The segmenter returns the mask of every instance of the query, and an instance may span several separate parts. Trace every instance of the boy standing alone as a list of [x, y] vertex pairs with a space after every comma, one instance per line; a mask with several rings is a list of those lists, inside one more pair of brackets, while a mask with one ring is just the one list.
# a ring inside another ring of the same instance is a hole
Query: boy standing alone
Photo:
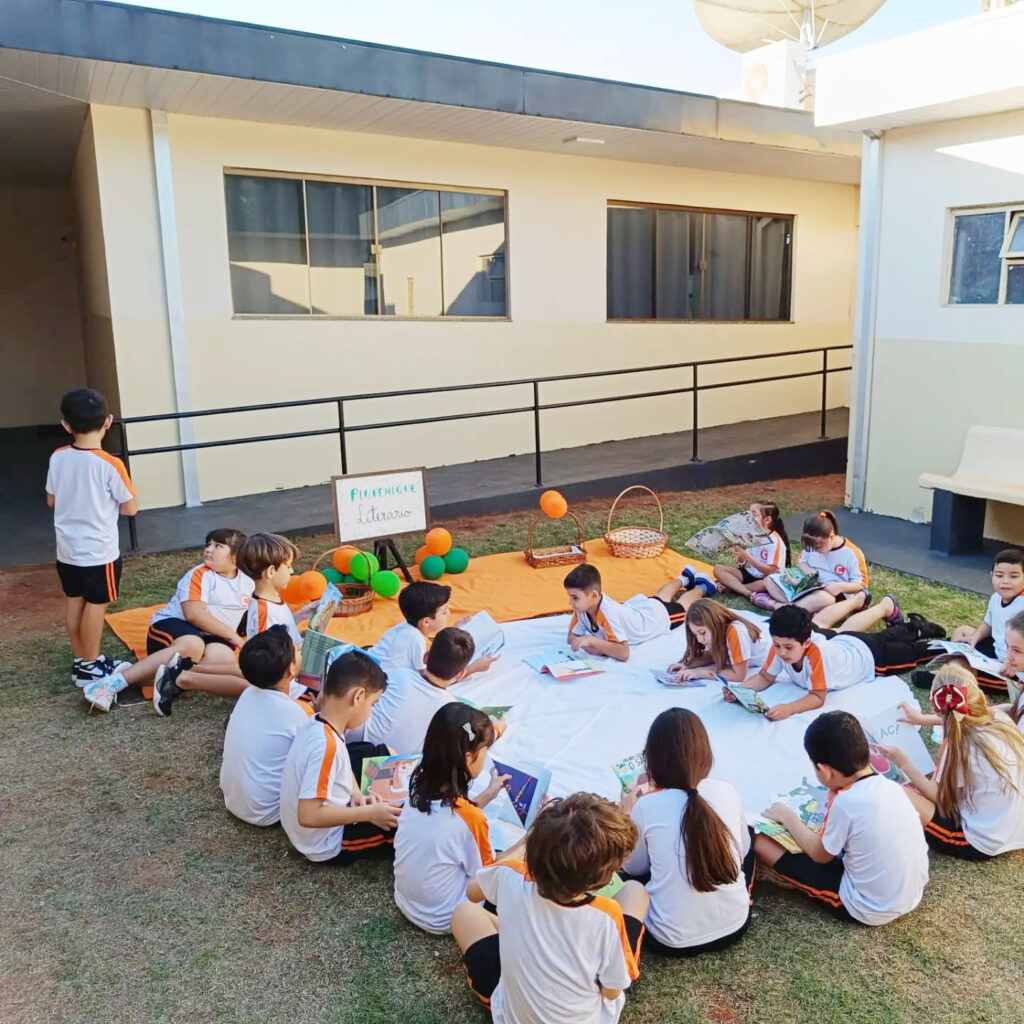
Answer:
[[59, 449], [51, 456], [46, 484], [47, 504], [53, 509], [57, 548], [56, 567], [66, 599], [66, 625], [73, 656], [72, 680], [80, 687], [113, 673], [121, 664], [101, 655], [100, 649], [106, 606], [116, 599], [122, 570], [118, 529], [118, 514], [133, 516], [137, 513], [136, 491], [121, 460], [102, 450], [102, 441], [112, 421], [104, 397], [94, 389], [82, 388], [68, 392], [61, 401], [61, 426], [74, 438], [72, 444]]

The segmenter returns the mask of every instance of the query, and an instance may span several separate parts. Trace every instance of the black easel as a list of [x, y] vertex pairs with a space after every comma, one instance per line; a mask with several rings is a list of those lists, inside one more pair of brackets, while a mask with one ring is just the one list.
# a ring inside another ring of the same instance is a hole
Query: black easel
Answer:
[[381, 569], [388, 569], [389, 552], [393, 555], [395, 567], [400, 569], [407, 582], [412, 583], [413, 581], [408, 568], [392, 537], [378, 539], [374, 543], [374, 556], [378, 559]]

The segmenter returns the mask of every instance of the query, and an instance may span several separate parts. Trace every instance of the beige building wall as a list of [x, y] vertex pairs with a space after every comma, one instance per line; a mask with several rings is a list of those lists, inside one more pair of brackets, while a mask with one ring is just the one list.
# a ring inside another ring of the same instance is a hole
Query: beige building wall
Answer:
[[[953, 473], [958, 466], [966, 430], [973, 424], [1022, 427], [1021, 404], [1015, 382], [1024, 379], [1024, 306], [947, 305], [952, 239], [951, 208], [978, 205], [1024, 203], [1024, 112], [890, 131], [885, 134], [877, 318], [872, 380], [865, 505], [870, 510], [920, 522], [930, 521], [932, 492], [916, 485], [920, 472]], [[987, 534], [1024, 541], [1024, 522], [1013, 510], [991, 503]]]
[[83, 349], [75, 258], [72, 201], [67, 188], [43, 188], [0, 185], [0, 360], [5, 369], [0, 378], [0, 428], [57, 423], [61, 394], [84, 383], [86, 376]]
[[[778, 360], [775, 351], [849, 343], [856, 249], [857, 188], [853, 187], [438, 142], [172, 115], [169, 122], [192, 398], [195, 409], [657, 364], [734, 355], [764, 354], [764, 360], [706, 370], [705, 382], [815, 369], [821, 356]], [[225, 168], [362, 178], [443, 186], [507, 190], [509, 321], [234, 317], [232, 310], [223, 181]], [[793, 324], [607, 323], [605, 300], [606, 207], [612, 199], [791, 214], [795, 219]], [[106, 233], [118, 374], [126, 413], [173, 410], [147, 115], [133, 110], [93, 108], [102, 199], [134, 211]], [[532, 451], [532, 417], [518, 415], [352, 434], [349, 444], [349, 471], [461, 462]], [[200, 487], [204, 499], [316, 483], [341, 470], [336, 437], [325, 437], [200, 452]], [[541, 436], [546, 449], [690, 428], [689, 394], [545, 413]], [[820, 402], [820, 377], [702, 394], [700, 426], [816, 409]], [[464, 394], [347, 403], [347, 424], [530, 404], [529, 386]], [[197, 440], [332, 427], [338, 418], [331, 404], [299, 411], [214, 417], [197, 421]], [[688, 370], [597, 381], [543, 385], [542, 402], [689, 385]], [[178, 478], [156, 468], [162, 456], [138, 459], [133, 467], [145, 505], [180, 501]], [[847, 403], [848, 374], [831, 377], [830, 405]], [[132, 428], [133, 447], [160, 435], [156, 428]]]

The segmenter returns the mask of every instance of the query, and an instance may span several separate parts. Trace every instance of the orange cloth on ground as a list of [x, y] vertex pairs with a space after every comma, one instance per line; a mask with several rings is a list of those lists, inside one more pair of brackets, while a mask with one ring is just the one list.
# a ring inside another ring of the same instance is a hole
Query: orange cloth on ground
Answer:
[[[516, 620], [568, 612], [570, 608], [562, 582], [573, 566], [532, 569], [521, 551], [474, 557], [465, 573], [457, 575], [446, 574], [438, 582], [452, 587], [452, 624], [464, 615], [486, 610], [499, 622]], [[622, 601], [638, 593], [651, 595], [663, 584], [679, 574], [688, 563], [711, 575], [711, 567], [667, 548], [659, 557], [648, 559], [624, 559], [611, 556], [603, 539], [586, 541], [587, 558], [601, 573], [603, 590], [616, 600]], [[370, 646], [389, 628], [402, 620], [397, 601], [377, 598], [369, 612], [357, 616], [333, 618], [328, 631], [331, 635], [361, 646]], [[106, 615], [106, 620], [116, 635], [141, 658], [145, 656], [146, 638], [149, 623], [156, 606], [134, 608]], [[418, 568], [411, 567], [412, 576], [419, 579]]]

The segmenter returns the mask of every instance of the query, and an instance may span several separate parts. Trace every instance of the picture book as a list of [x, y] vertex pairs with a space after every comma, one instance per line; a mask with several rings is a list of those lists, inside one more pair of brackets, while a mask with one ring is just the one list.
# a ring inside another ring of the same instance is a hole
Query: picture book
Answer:
[[763, 834], [773, 839], [789, 852], [796, 853], [802, 852], [801, 848], [789, 831], [784, 826], [770, 818], [762, 815], [754, 815], [749, 818], [749, 823], [756, 833]]
[[[808, 828], [817, 833], [822, 831], [828, 804], [828, 789], [810, 781], [805, 777], [800, 785], [787, 793], [778, 794], [773, 797], [772, 803], [782, 802], [797, 812], [801, 820]], [[750, 823], [756, 832], [769, 836], [790, 852], [800, 852], [801, 848], [789, 831], [784, 826], [770, 818], [765, 814], [751, 816]]]
[[707, 685], [708, 679], [695, 679], [686, 681], [677, 679], [673, 674], [665, 670], [655, 670], [651, 669], [652, 673], [657, 681], [663, 685], [677, 687], [702, 687]]
[[765, 703], [758, 692], [739, 684], [727, 682], [723, 679], [723, 686], [735, 697], [737, 702], [749, 712], [759, 714], [766, 714], [770, 707]]
[[1000, 660], [986, 656], [967, 643], [941, 640], [930, 640], [927, 648], [939, 653], [924, 667], [933, 670], [948, 662], [960, 659], [966, 660], [970, 667], [981, 675], [1006, 682], [1006, 678], [1003, 674], [1003, 664]]
[[647, 771], [645, 759], [643, 752], [639, 752], [628, 756], [614, 763], [612, 769], [619, 781], [622, 788], [623, 798], [621, 803], [624, 810], [629, 813], [637, 801], [645, 794], [651, 792], [654, 788]]
[[[494, 760], [494, 769], [501, 775], [511, 776], [504, 787], [508, 794], [509, 801], [501, 800], [497, 815], [508, 819], [510, 813], [514, 814], [513, 823], [527, 829], [531, 826], [541, 806], [551, 781], [551, 772], [546, 770], [539, 770], [534, 774], [522, 768], [513, 766]], [[492, 805], [500, 802], [495, 800]]]
[[782, 572], [772, 574], [769, 578], [782, 591], [787, 601], [791, 602], [803, 595], [823, 588], [823, 584], [820, 584], [817, 572], [813, 570], [807, 570], [798, 565], [787, 568]]
[[328, 583], [313, 613], [310, 617], [307, 628], [321, 633], [325, 633], [330, 622], [340, 605], [342, 598], [341, 591], [332, 583]]
[[898, 720], [904, 714], [897, 705], [861, 723], [869, 740], [870, 762], [876, 772], [902, 784], [907, 780], [905, 774], [880, 751], [879, 746], [897, 747], [906, 752], [914, 765], [926, 777], [934, 771], [935, 766], [930, 754], [916, 727]]
[[623, 880], [618, 873], [613, 873], [609, 882], [604, 886], [598, 889], [591, 891], [591, 895], [612, 899], [624, 888], [625, 884]]
[[464, 697], [459, 697], [459, 701], [482, 712], [488, 716], [500, 731], [504, 729], [508, 724], [507, 719], [508, 712], [512, 709], [512, 705], [490, 706], [479, 706], [469, 699]]
[[496, 654], [504, 646], [505, 640], [504, 632], [501, 627], [487, 611], [481, 611], [474, 615], [460, 627], [470, 634], [473, 638], [475, 647], [474, 657]]
[[568, 648], [563, 648], [524, 658], [523, 662], [538, 673], [547, 674], [560, 681], [574, 679], [605, 672], [601, 666], [581, 652], [575, 652]]
[[746, 549], [770, 543], [770, 539], [747, 511], [728, 516], [713, 525], [703, 528], [685, 542], [686, 547], [708, 558], [735, 546]]
[[382, 800], [403, 802], [407, 799], [411, 773], [420, 760], [420, 755], [375, 756], [363, 760], [360, 787], [363, 795], [377, 794]]

